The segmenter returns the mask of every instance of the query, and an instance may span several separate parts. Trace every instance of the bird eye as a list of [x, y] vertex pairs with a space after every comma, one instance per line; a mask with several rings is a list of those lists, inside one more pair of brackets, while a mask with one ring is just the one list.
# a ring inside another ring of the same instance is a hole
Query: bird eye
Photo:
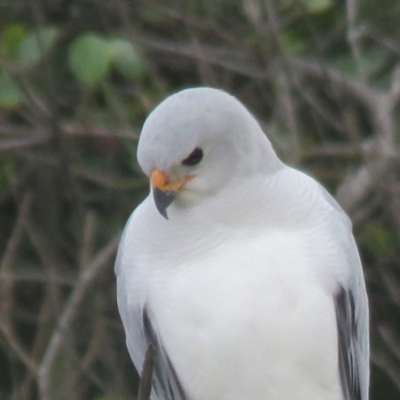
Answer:
[[203, 156], [203, 151], [201, 148], [197, 147], [196, 147], [189, 156], [182, 161], [182, 164], [186, 166], [192, 166], [196, 165], [202, 160]]

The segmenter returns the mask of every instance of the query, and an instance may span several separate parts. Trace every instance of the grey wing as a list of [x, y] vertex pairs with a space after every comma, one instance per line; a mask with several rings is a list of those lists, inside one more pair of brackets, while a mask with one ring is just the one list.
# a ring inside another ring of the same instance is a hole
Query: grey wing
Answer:
[[351, 223], [347, 216], [337, 203], [328, 193], [324, 191], [324, 197], [338, 213], [336, 217], [337, 223], [333, 223], [336, 236], [341, 243], [341, 248], [345, 253], [347, 268], [347, 277], [340, 283], [335, 296], [335, 303], [338, 337], [338, 359], [341, 383], [344, 400], [367, 400], [369, 388], [369, 325], [368, 302], [361, 263], [358, 252], [351, 230]]
[[369, 374], [369, 345], [368, 322], [368, 308], [364, 285], [359, 282], [355, 281], [347, 287], [340, 286], [339, 290], [335, 297], [335, 302], [337, 325], [338, 332], [339, 368], [344, 400], [368, 400]]
[[126, 232], [129, 228], [129, 221], [121, 241], [117, 256], [115, 267], [115, 271], [117, 279], [117, 299], [119, 312], [123, 323], [126, 336], [126, 341], [129, 352], [137, 370], [141, 373], [146, 351], [150, 344], [154, 347], [155, 351], [151, 399], [154, 400], [184, 400], [185, 396], [172, 364], [159, 336], [153, 327], [152, 322], [145, 304], [145, 294], [144, 283], [139, 274], [135, 274], [135, 261], [131, 254], [131, 250], [124, 255], [124, 247], [130, 248]]
[[155, 350], [155, 359], [154, 368], [153, 385], [156, 397], [157, 398], [168, 400], [184, 400], [185, 398], [184, 393], [177, 376], [174, 368], [161, 342], [153, 328], [146, 309], [144, 307], [143, 316], [144, 329], [147, 342], [153, 346]]

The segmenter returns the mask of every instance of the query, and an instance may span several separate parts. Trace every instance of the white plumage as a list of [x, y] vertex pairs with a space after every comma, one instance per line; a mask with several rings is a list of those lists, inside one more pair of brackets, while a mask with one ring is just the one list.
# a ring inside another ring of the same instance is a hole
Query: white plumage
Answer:
[[126, 333], [127, 346], [136, 367], [140, 372], [147, 347], [150, 343], [157, 349], [152, 400], [367, 400], [369, 375], [368, 306], [361, 265], [348, 218], [330, 195], [313, 179], [285, 165], [278, 158], [254, 117], [233, 97], [217, 89], [199, 88], [182, 91], [166, 99], [149, 116], [144, 125], [138, 148], [138, 162], [151, 181], [151, 193], [130, 217], [121, 242], [116, 263], [118, 305]]

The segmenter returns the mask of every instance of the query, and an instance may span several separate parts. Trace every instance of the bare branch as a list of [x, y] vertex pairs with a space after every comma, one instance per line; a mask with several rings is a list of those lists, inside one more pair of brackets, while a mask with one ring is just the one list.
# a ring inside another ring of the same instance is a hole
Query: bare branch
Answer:
[[147, 349], [143, 365], [138, 394], [137, 400], [149, 400], [151, 392], [152, 384], [152, 380], [154, 365], [155, 352], [155, 348], [150, 344]]
[[361, 48], [359, 40], [360, 36], [360, 30], [356, 26], [357, 17], [359, 4], [358, 4], [357, 0], [346, 0], [347, 12], [347, 39], [349, 43], [352, 52], [353, 58], [356, 62], [360, 78], [364, 82], [366, 81], [365, 70], [363, 65]]
[[71, 324], [79, 306], [91, 283], [97, 276], [101, 269], [108, 263], [115, 253], [119, 243], [120, 235], [117, 235], [102, 249], [87, 267], [83, 269], [67, 302], [63, 310], [56, 327], [52, 335], [39, 368], [38, 379], [38, 384], [40, 395], [42, 400], [51, 400], [50, 395], [50, 372], [55, 359], [65, 339], [65, 335]]

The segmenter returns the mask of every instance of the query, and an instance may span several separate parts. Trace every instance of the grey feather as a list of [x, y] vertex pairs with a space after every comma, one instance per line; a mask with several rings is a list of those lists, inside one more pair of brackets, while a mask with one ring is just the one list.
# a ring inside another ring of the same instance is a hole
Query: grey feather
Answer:
[[366, 333], [363, 329], [364, 324], [360, 324], [359, 317], [356, 312], [354, 293], [350, 290], [341, 287], [335, 298], [335, 302], [338, 331], [338, 345], [339, 355], [338, 359], [340, 375], [343, 393], [345, 400], [366, 400], [368, 396], [366, 385], [365, 366], [368, 342], [365, 337]]
[[354, 299], [351, 292], [347, 291], [342, 287], [335, 298], [335, 303], [337, 319], [338, 332], [339, 368], [343, 392], [345, 399], [357, 400], [361, 400], [361, 390], [360, 386], [359, 373], [357, 365], [356, 353], [354, 347], [354, 343], [357, 339], [357, 327], [355, 319]]

